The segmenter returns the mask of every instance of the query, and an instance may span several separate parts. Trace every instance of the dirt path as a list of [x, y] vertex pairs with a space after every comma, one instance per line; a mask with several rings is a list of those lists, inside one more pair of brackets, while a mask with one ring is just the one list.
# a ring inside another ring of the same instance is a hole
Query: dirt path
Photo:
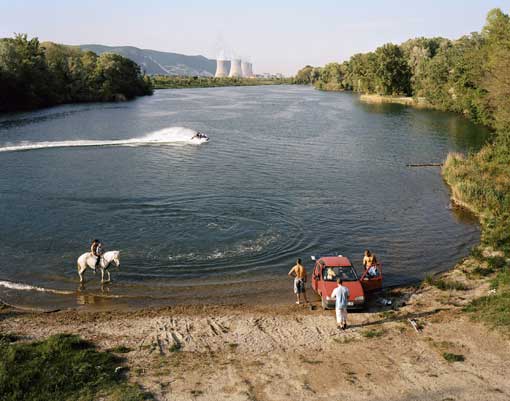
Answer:
[[[0, 311], [0, 332], [18, 333], [31, 340], [62, 332], [76, 333], [107, 350], [121, 345], [132, 350], [125, 354], [131, 380], [140, 384], [160, 400], [382, 400], [509, 400], [510, 394], [510, 341], [501, 334], [471, 321], [460, 307], [489, 288], [479, 282], [471, 291], [441, 291], [434, 288], [396, 290], [390, 295], [395, 302], [391, 307], [374, 306], [367, 312], [350, 314], [350, 328], [346, 331], [336, 330], [333, 311], [312, 310], [302, 306], [184, 306], [154, 310], [104, 312], [63, 311], [52, 313], [27, 313], [5, 308]], [[464, 361], [449, 362], [442, 355], [446, 352], [464, 357]], [[420, 331], [415, 330], [408, 319], [415, 320]]]

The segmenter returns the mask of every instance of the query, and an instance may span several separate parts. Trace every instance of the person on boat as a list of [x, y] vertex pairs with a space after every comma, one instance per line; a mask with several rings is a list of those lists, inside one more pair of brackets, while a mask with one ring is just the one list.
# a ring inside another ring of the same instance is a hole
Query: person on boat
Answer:
[[96, 261], [95, 267], [96, 269], [99, 265], [101, 257], [104, 253], [104, 248], [102, 243], [99, 239], [95, 239], [92, 241], [91, 248], [91, 255], [97, 258]]
[[363, 265], [369, 276], [373, 277], [378, 275], [377, 264], [377, 259], [375, 255], [371, 253], [367, 248], [364, 252]]
[[302, 264], [301, 258], [298, 258], [295, 265], [291, 269], [288, 274], [289, 276], [294, 277], [294, 292], [296, 295], [296, 304], [300, 305], [300, 298], [301, 298], [300, 294], [303, 294], [304, 299], [305, 303], [308, 303], [305, 287], [307, 279], [307, 273], [305, 268]]

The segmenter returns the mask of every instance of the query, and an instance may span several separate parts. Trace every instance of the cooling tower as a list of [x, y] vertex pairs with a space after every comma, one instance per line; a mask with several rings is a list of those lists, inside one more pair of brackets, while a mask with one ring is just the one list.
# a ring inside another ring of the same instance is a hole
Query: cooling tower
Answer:
[[215, 77], [226, 77], [228, 74], [228, 61], [226, 60], [219, 60], [218, 58], [217, 63], [217, 67], [215, 75]]
[[237, 59], [232, 59], [231, 61], [231, 65], [230, 70], [229, 77], [241, 77], [242, 75], [241, 60]]
[[242, 62], [241, 66], [242, 72], [242, 76], [247, 78], [251, 78], [253, 77], [252, 64], [253, 63], [247, 62]]

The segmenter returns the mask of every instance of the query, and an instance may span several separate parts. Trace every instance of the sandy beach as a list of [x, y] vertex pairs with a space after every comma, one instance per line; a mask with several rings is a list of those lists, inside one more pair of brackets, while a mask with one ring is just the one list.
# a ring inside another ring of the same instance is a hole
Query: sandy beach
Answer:
[[[122, 346], [129, 352], [118, 354], [124, 357], [130, 381], [140, 385], [158, 400], [331, 400], [507, 400], [510, 396], [510, 381], [502, 379], [510, 375], [510, 349], [508, 337], [472, 320], [462, 309], [471, 299], [487, 293], [490, 287], [482, 280], [467, 280], [465, 273], [473, 268], [468, 260], [442, 276], [466, 283], [469, 289], [465, 291], [443, 291], [431, 286], [396, 288], [385, 292], [384, 297], [393, 301], [393, 305], [381, 306], [375, 298], [367, 311], [349, 314], [350, 329], [342, 332], [335, 327], [334, 311], [323, 311], [316, 300], [311, 306], [297, 305], [184, 305], [157, 309], [119, 310], [109, 312], [66, 310], [47, 313], [22, 311], [5, 306], [0, 311], [0, 333], [17, 333], [24, 340], [40, 339], [56, 333], [74, 333], [94, 342], [102, 351]], [[444, 352], [460, 356], [463, 361], [452, 362], [444, 358]], [[409, 320], [416, 322], [416, 330]]]

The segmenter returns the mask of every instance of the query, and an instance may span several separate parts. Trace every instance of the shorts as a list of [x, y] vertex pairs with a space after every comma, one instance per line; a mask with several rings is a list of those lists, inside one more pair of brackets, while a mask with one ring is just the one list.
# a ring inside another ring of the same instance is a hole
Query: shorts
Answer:
[[336, 308], [336, 318], [337, 324], [346, 323], [347, 319], [347, 308]]
[[305, 284], [304, 280], [297, 278], [295, 278], [294, 281], [294, 293], [297, 294], [304, 293], [305, 291]]

